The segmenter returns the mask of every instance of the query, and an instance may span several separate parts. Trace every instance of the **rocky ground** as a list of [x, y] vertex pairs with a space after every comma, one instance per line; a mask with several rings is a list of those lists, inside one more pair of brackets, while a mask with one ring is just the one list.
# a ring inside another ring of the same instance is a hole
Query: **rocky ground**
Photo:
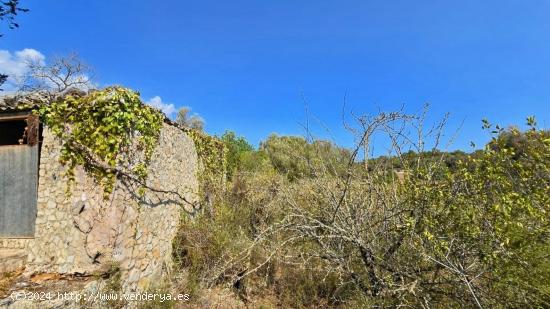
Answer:
[[[89, 275], [83, 276], [46, 273], [30, 275], [24, 273], [24, 268], [0, 275], [0, 309], [77, 308], [190, 308], [194, 309], [205, 308], [257, 308], [254, 304], [246, 304], [239, 300], [230, 290], [222, 289], [202, 290], [198, 296], [192, 296], [188, 300], [174, 301], [160, 301], [160, 299], [145, 301], [138, 300], [132, 301], [123, 298], [119, 295], [113, 297], [117, 288], [116, 278], [105, 278], [95, 275]], [[150, 294], [158, 293], [159, 296], [168, 292], [151, 291]], [[142, 292], [135, 295], [146, 295]], [[171, 295], [178, 295], [172, 291]], [[270, 308], [273, 306], [261, 307]]]

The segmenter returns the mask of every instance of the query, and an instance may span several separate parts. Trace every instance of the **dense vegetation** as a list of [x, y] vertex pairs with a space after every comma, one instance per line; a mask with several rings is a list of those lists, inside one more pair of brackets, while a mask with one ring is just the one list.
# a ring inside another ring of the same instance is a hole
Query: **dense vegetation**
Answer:
[[[201, 163], [199, 212], [193, 217], [184, 216], [179, 236], [174, 243], [174, 259], [186, 278], [180, 281], [185, 293], [194, 293], [194, 299], [209, 288], [230, 288], [243, 301], [257, 306], [306, 307], [520, 307], [550, 307], [550, 301], [550, 133], [537, 128], [535, 118], [529, 117], [526, 130], [494, 126], [484, 119], [483, 127], [492, 137], [484, 148], [471, 153], [439, 151], [443, 126], [423, 133], [424, 117], [397, 112], [357, 118], [358, 125], [351, 129], [356, 141], [355, 147], [344, 149], [331, 142], [308, 137], [271, 135], [256, 149], [243, 138], [230, 131], [217, 138], [209, 136], [188, 120], [188, 112], [178, 122], [194, 141]], [[76, 165], [82, 165], [109, 194], [116, 178], [125, 177], [142, 184], [164, 118], [159, 111], [144, 106], [136, 92], [119, 86], [91, 92], [67, 91], [36, 111], [54, 135], [62, 141], [62, 161], [68, 165], [69, 176]], [[383, 135], [390, 144], [388, 155], [371, 158], [372, 138], [375, 134]]]
[[[421, 141], [413, 142], [412, 136], [391, 128], [421, 128], [422, 117], [393, 114], [370, 119], [384, 119], [363, 130], [355, 130], [357, 145], [352, 149], [343, 149], [329, 142], [289, 136], [270, 135], [256, 150], [242, 138], [229, 131], [221, 137], [227, 148], [227, 181], [217, 188], [214, 211], [192, 219], [186, 218], [175, 247], [175, 258], [188, 274], [186, 290], [200, 295], [202, 288], [229, 287], [245, 302], [286, 307], [340, 306], [345, 307], [550, 307], [550, 219], [550, 133], [537, 128], [533, 118], [529, 118], [527, 131], [512, 128], [505, 130], [484, 120], [484, 127], [493, 136], [485, 148], [472, 153], [439, 151], [436, 147], [425, 150], [423, 141], [439, 138], [438, 132], [415, 132]], [[370, 135], [378, 131], [386, 135], [393, 144], [390, 156], [360, 159], [362, 150], [369, 149]]]
[[74, 177], [74, 170], [77, 165], [81, 165], [104, 189], [107, 195], [113, 191], [116, 177], [124, 176], [143, 183], [147, 175], [147, 167], [157, 143], [164, 117], [160, 112], [144, 105], [137, 92], [121, 87], [109, 87], [102, 90], [94, 91], [87, 94], [80, 91], [74, 91], [58, 97], [52, 102], [48, 104], [42, 104], [37, 113], [55, 136], [62, 142], [60, 160], [69, 167], [68, 172], [71, 181]]

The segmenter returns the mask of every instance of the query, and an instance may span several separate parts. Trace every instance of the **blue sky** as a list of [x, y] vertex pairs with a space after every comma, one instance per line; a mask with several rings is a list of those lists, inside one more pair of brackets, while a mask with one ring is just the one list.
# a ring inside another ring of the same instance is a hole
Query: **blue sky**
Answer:
[[218, 134], [229, 128], [243, 135], [255, 144], [272, 132], [283, 134], [303, 134], [300, 124], [305, 121], [305, 100], [311, 114], [331, 130], [335, 139], [344, 146], [353, 142], [341, 125], [343, 98], [347, 97], [347, 107], [357, 113], [396, 109], [403, 104], [408, 111], [418, 111], [425, 102], [431, 103], [430, 121], [451, 111], [450, 132], [464, 122], [460, 135], [453, 148], [467, 149], [471, 141], [482, 145], [488, 137], [481, 130], [481, 119], [485, 117], [500, 125], [521, 124], [528, 115], [536, 115], [541, 126], [548, 127], [550, 123], [550, 0], [375, 1], [114, 1], [22, 0], [23, 5], [32, 10], [18, 19], [22, 28], [11, 31], [2, 29], [5, 35], [0, 40], [0, 49], [12, 56], [26, 48], [33, 49], [48, 57], [75, 51], [96, 70], [100, 85], [119, 84], [139, 90], [145, 101], [160, 95], [163, 103], [191, 107], [205, 119], [208, 132]]

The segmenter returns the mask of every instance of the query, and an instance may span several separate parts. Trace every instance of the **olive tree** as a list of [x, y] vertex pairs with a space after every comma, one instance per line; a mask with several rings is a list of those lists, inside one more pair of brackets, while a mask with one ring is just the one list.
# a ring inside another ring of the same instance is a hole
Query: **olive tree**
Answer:
[[183, 107], [178, 110], [178, 112], [176, 118], [176, 123], [184, 127], [201, 131], [204, 129], [204, 119], [196, 114], [191, 114], [191, 108], [189, 107]]

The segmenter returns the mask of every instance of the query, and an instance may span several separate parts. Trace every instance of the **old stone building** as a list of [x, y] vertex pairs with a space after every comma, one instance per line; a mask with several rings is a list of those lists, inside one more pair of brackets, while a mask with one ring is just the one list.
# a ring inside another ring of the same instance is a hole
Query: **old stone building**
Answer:
[[171, 259], [172, 245], [182, 215], [193, 210], [191, 206], [196, 199], [197, 185], [197, 156], [193, 141], [181, 130], [166, 120], [150, 164], [145, 195], [137, 194], [135, 185], [117, 180], [114, 192], [106, 199], [101, 188], [80, 168], [76, 168], [76, 181], [70, 188], [65, 173], [66, 167], [59, 162], [60, 143], [32, 112], [32, 104], [23, 110], [18, 107], [18, 101], [0, 100], [0, 273], [23, 265], [26, 273], [90, 274], [115, 265], [120, 269], [124, 289], [128, 291], [144, 290], [151, 286], [151, 282], [169, 272], [172, 265]]

